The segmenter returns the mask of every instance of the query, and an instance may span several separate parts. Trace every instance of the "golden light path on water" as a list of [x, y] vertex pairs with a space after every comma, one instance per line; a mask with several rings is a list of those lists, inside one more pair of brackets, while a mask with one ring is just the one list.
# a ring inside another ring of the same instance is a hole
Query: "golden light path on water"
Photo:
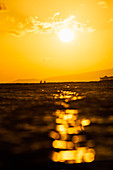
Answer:
[[49, 136], [53, 139], [52, 145], [53, 149], [52, 155], [51, 158], [53, 162], [62, 162], [70, 164], [77, 163], [88, 162], [86, 163], [91, 162], [95, 160], [95, 150], [87, 145], [88, 142], [86, 138], [85, 127], [90, 125], [90, 120], [85, 118], [79, 119], [79, 111], [76, 109], [69, 109], [69, 104], [67, 103], [66, 102], [83, 99], [84, 97], [78, 95], [78, 93], [69, 91], [65, 91], [61, 90], [56, 94], [54, 94], [54, 98], [57, 100], [58, 99], [65, 100], [60, 104], [63, 105], [65, 109], [61, 110], [57, 110], [52, 114], [55, 116], [56, 126], [54, 130], [50, 132]]

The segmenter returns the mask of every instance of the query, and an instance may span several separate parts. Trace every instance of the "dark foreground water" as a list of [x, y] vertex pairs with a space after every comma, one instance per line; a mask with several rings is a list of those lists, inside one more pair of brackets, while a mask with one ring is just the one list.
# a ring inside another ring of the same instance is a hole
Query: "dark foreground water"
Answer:
[[91, 82], [89, 83], [57, 83], [35, 84], [1, 84], [0, 87], [0, 169], [20, 169], [24, 168], [25, 169], [89, 169], [97, 170], [104, 169], [113, 169], [113, 82]]

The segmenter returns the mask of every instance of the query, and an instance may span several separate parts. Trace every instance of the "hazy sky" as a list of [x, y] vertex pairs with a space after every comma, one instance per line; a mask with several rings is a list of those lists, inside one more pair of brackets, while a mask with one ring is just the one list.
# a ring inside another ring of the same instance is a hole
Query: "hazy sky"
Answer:
[[[9, 82], [18, 79], [38, 78], [42, 79], [46, 77], [61, 75], [73, 74], [90, 71], [113, 68], [113, 0], [107, 0], [103, 1], [99, 0], [43, 0], [0, 0], [0, 82]], [[74, 35], [73, 40], [67, 43], [61, 41], [59, 37], [59, 32], [64, 28], [68, 28], [72, 31]]]

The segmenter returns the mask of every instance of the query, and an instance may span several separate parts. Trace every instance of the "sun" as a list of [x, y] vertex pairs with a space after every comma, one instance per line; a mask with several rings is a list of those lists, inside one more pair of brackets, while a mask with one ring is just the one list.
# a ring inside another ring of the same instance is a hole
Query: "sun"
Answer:
[[67, 43], [73, 40], [74, 36], [74, 34], [72, 30], [67, 28], [63, 28], [59, 33], [59, 36], [60, 40]]

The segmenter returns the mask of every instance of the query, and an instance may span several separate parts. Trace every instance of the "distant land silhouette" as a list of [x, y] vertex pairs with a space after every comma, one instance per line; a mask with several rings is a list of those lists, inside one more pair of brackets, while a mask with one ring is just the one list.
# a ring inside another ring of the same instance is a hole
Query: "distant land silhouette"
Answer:
[[18, 79], [13, 82], [14, 83], [39, 83], [40, 81], [40, 79]]
[[[98, 81], [101, 79], [99, 78], [106, 75], [109, 76], [113, 76], [113, 68], [111, 69], [109, 69], [97, 71], [88, 72], [76, 74], [70, 75], [66, 75], [51, 77], [43, 79], [42, 78], [43, 82], [45, 80], [47, 82], [69, 82], [73, 81], [76, 82], [80, 81], [78, 82], [87, 81]], [[18, 79], [13, 82], [14, 83], [38, 83], [42, 80], [40, 79]]]
[[64, 82], [68, 81], [66, 82], [71, 81], [98, 81], [101, 79], [99, 78], [106, 75], [108, 76], [112, 76], [113, 74], [113, 68], [111, 69], [109, 69], [97, 71], [88, 72], [76, 74], [71, 75], [57, 76], [44, 79], [48, 82], [49, 81], [56, 81], [54, 82], [58, 81], [56, 82], [60, 81]]

